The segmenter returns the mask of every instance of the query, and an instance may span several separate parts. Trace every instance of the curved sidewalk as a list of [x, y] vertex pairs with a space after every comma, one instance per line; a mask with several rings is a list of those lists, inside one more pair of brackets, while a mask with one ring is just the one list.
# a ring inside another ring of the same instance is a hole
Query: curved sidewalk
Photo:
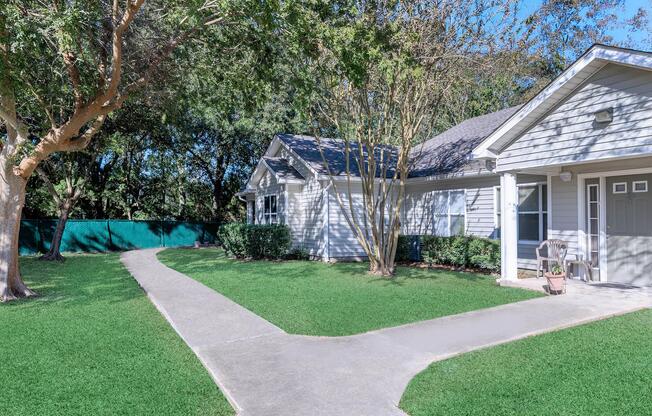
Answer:
[[652, 306], [650, 298], [643, 292], [624, 293], [617, 290], [603, 289], [553, 297], [547, 297], [490, 308], [347, 337], [313, 337], [289, 334], [222, 295], [190, 278], [163, 265], [156, 257], [157, 249], [127, 252], [122, 255], [122, 261], [156, 306], [200, 359], [241, 416], [323, 415], [344, 416], [385, 416], [404, 415], [397, 405], [409, 381], [432, 362], [473, 350], [633, 311]]

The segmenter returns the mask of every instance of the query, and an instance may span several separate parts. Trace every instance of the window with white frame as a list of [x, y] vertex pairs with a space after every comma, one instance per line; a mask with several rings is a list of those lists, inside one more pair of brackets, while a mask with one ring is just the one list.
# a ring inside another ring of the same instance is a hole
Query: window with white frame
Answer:
[[445, 236], [464, 235], [465, 231], [466, 203], [465, 190], [452, 190], [450, 191], [439, 191], [435, 192], [434, 210], [434, 234], [438, 236]]
[[263, 219], [265, 224], [277, 224], [278, 222], [277, 199], [277, 195], [265, 195], [264, 198], [264, 202]]
[[[518, 185], [518, 241], [526, 243], [531, 242], [533, 243], [542, 241], [547, 239], [547, 184], [525, 184], [523, 185]], [[500, 187], [495, 187], [495, 218], [496, 238], [500, 238], [501, 214], [501, 192]]]

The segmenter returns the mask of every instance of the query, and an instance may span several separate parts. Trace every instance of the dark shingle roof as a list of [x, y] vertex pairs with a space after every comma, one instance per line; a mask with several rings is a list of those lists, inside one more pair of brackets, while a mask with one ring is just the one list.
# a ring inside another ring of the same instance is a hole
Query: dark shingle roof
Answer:
[[[474, 148], [480, 144], [483, 140], [517, 111], [521, 106], [515, 106], [492, 113], [468, 119], [436, 136], [413, 149], [411, 153], [411, 168], [409, 177], [419, 177], [445, 175], [459, 171], [470, 162], [469, 157]], [[324, 175], [328, 173], [324, 166], [322, 156], [315, 138], [310, 136], [286, 134], [276, 136], [287, 145], [317, 172]], [[344, 175], [346, 170], [343, 142], [339, 140], [322, 138], [321, 146], [332, 173], [336, 175]], [[396, 149], [387, 145], [386, 159], [396, 158]], [[355, 161], [351, 155], [350, 170], [355, 177], [359, 174]], [[393, 176], [394, 170], [388, 172], [388, 177]], [[356, 144], [352, 144], [352, 153], [356, 148]], [[391, 167], [396, 164], [390, 163]]]
[[471, 153], [483, 140], [517, 111], [521, 106], [515, 106], [492, 113], [468, 119], [425, 142], [412, 150], [413, 164], [409, 177], [444, 175], [458, 171], [468, 163]]
[[[322, 157], [319, 147], [315, 138], [311, 136], [285, 134], [281, 134], [276, 136], [287, 145], [300, 157], [309, 164], [312, 169], [320, 174], [327, 175], [328, 172], [323, 163], [323, 159], [327, 160], [329, 168], [332, 174], [336, 176], [346, 174], [346, 161], [343, 141], [329, 138], [320, 138], [320, 144], [325, 157]], [[349, 170], [353, 176], [359, 176], [358, 164], [353, 153], [357, 154], [357, 144], [352, 142], [350, 152], [352, 153], [350, 157]], [[384, 159], [388, 161], [392, 158], [396, 157], [396, 150], [388, 145], [383, 148], [390, 151], [383, 152]], [[394, 170], [386, 172], [388, 177], [393, 176]], [[380, 160], [380, 150], [377, 150], [378, 155], [376, 159]], [[390, 163], [390, 166], [395, 166], [395, 163]]]
[[286, 159], [275, 157], [263, 157], [265, 162], [274, 172], [279, 178], [293, 180], [304, 180], [305, 178], [292, 166], [289, 163]]

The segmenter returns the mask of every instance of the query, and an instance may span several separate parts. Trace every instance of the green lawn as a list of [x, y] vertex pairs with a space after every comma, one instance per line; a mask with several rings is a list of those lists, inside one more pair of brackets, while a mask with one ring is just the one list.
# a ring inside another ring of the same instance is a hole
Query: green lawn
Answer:
[[70, 255], [64, 264], [42, 263], [33, 258], [23, 258], [21, 262], [23, 273], [30, 286], [41, 294], [40, 298], [0, 305], [0, 349], [5, 357], [0, 362], [0, 388], [3, 400], [1, 414], [10, 415], [230, 415], [235, 414], [199, 361], [152, 305], [121, 264], [117, 254], [105, 255]]
[[652, 415], [652, 309], [557, 332], [547, 334], [467, 354], [434, 364], [412, 380], [401, 401], [400, 407], [412, 416], [459, 415]]
[[189, 250], [185, 249], [169, 249], [159, 253], [159, 259], [169, 266], [191, 277], [223, 294], [290, 333], [312, 335], [336, 336], [353, 334], [533, 298], [541, 295], [534, 292], [496, 286], [494, 277], [475, 274], [407, 268], [400, 268], [394, 280], [369, 276], [366, 272], [366, 264], [342, 263], [331, 265], [313, 261], [266, 262], [242, 262], [229, 259], [218, 249]]

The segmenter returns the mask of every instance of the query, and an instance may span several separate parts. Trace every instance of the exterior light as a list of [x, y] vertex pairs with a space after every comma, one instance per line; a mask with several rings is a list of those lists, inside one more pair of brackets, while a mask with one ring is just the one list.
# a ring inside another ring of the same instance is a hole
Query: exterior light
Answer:
[[562, 181], [565, 182], [570, 182], [572, 179], [572, 173], [570, 172], [561, 172], [559, 176]]
[[609, 107], [611, 108], [604, 109], [594, 113], [595, 121], [600, 124], [609, 123], [613, 120], [613, 107]]

